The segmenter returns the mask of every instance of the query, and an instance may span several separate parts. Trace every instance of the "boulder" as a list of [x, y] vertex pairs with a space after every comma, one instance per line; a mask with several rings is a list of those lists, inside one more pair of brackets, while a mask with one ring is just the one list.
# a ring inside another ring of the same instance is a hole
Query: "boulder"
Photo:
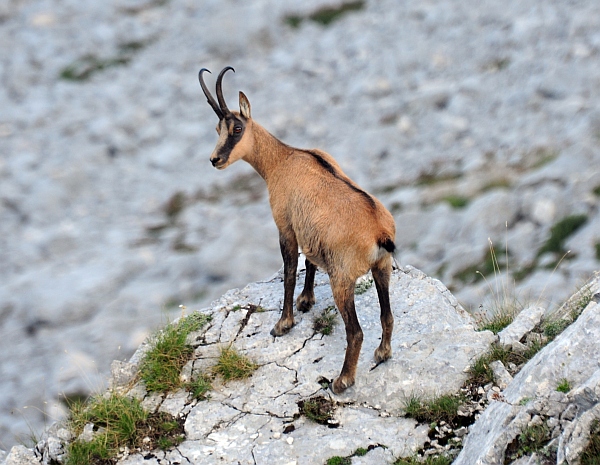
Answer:
[[[597, 356], [600, 350], [600, 305], [592, 300], [576, 321], [530, 360], [507, 387], [500, 398], [493, 400], [481, 416], [471, 427], [463, 448], [453, 465], [483, 465], [504, 463], [507, 446], [527, 427], [534, 416], [539, 415], [546, 419], [552, 418], [563, 419], [566, 423], [559, 441], [559, 456], [570, 460], [584, 449], [586, 433], [589, 441], [589, 427], [598, 414], [598, 393], [600, 389], [599, 376], [600, 362]], [[569, 395], [556, 391], [561, 379], [567, 379], [571, 385], [576, 387]], [[562, 416], [568, 412], [567, 416], [568, 420]]]

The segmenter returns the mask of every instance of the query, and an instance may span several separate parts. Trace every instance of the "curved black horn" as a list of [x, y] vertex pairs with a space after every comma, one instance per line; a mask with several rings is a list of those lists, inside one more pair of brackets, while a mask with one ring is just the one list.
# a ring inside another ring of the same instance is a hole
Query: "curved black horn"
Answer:
[[208, 69], [202, 68], [199, 72], [198, 76], [201, 87], [207, 99], [207, 101], [213, 109], [219, 118], [219, 119], [223, 119], [224, 115], [214, 98], [210, 93], [204, 81], [202, 76], [203, 72], [208, 71], [206, 72], [212, 73]]
[[235, 71], [233, 67], [227, 66], [220, 72], [217, 78], [216, 87], [216, 92], [221, 111], [225, 115], [231, 114], [225, 102], [222, 91], [222, 79], [225, 73], [229, 70]]

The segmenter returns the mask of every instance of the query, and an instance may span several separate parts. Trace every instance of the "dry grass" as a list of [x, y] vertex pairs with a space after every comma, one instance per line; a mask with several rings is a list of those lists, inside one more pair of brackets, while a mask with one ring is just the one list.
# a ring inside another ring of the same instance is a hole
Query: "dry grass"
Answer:
[[221, 348], [220, 356], [217, 363], [212, 370], [215, 375], [220, 375], [225, 382], [232, 380], [236, 380], [248, 378], [259, 366], [251, 361], [246, 357], [240, 354], [232, 347]]

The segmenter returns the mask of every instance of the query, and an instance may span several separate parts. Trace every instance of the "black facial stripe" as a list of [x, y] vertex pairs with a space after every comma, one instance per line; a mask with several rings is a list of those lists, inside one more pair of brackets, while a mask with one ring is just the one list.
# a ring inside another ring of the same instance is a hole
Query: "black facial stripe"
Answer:
[[376, 205], [372, 197], [366, 192], [360, 189], [349, 182], [345, 179], [339, 176], [335, 168], [326, 160], [322, 156], [315, 152], [308, 150], [306, 152], [312, 155], [316, 160], [325, 170], [331, 174], [337, 179], [343, 182], [354, 191], [362, 195], [372, 208], [375, 209]]
[[224, 144], [218, 149], [217, 154], [222, 160], [227, 160], [237, 143], [241, 140], [244, 133], [244, 124], [235, 119], [234, 120], [233, 125], [240, 125], [242, 128], [242, 132], [238, 134], [229, 134], [229, 125], [226, 119], [227, 132], [227, 136]]
[[217, 153], [220, 159], [226, 160], [229, 156], [233, 150], [239, 140], [240, 139], [229, 136], [228, 138], [227, 136], [225, 143], [218, 149]]

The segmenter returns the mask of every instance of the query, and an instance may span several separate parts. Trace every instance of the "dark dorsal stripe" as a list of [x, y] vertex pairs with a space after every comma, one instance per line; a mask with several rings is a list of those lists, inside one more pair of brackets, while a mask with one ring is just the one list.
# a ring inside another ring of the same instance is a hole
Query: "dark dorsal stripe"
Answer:
[[323, 168], [337, 179], [343, 182], [354, 191], [362, 195], [363, 197], [369, 204], [373, 209], [376, 209], [376, 205], [372, 197], [366, 192], [360, 189], [339, 175], [339, 174], [333, 166], [319, 154], [313, 151], [307, 150], [306, 152], [312, 155], [316, 160]]

